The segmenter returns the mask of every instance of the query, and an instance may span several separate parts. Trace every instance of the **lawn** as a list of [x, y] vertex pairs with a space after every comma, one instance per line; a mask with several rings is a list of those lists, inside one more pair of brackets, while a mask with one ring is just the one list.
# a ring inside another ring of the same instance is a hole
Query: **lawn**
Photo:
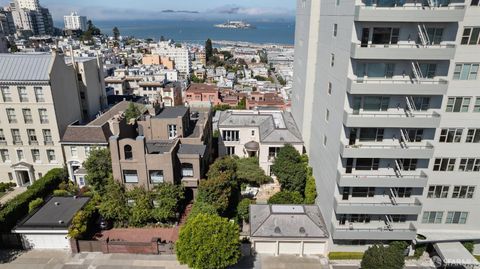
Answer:
[[332, 260], [357, 260], [362, 259], [364, 253], [362, 252], [330, 252], [328, 256], [329, 259]]

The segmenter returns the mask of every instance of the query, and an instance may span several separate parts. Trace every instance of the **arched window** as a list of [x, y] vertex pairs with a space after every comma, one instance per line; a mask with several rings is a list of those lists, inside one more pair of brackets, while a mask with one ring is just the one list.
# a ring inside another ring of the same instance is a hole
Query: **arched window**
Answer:
[[132, 147], [129, 145], [125, 145], [124, 147], [124, 151], [125, 159], [128, 160], [132, 160], [133, 158]]
[[182, 177], [192, 177], [194, 176], [193, 165], [189, 163], [183, 163], [181, 164], [182, 170]]

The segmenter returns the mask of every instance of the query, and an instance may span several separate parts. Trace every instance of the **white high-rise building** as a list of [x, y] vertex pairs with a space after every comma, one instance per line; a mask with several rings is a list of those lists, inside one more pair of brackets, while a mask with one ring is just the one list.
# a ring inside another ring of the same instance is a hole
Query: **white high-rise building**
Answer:
[[292, 112], [302, 133], [316, 180], [318, 193], [317, 201], [329, 230], [333, 249], [352, 249], [354, 245], [367, 245], [374, 242], [398, 240], [414, 240], [418, 243], [446, 241], [478, 241], [480, 237], [480, 172], [480, 85], [478, 76], [480, 60], [480, 9], [478, 0], [457, 1], [375, 0], [298, 0], [297, 12], [294, 86]]
[[17, 4], [18, 2], [18, 6], [20, 9], [37, 10], [40, 8], [39, 0], [16, 0]]
[[66, 30], [77, 30], [86, 31], [87, 29], [87, 17], [78, 15], [76, 12], [72, 12], [70, 15], [64, 16], [65, 31]]
[[13, 21], [15, 26], [16, 30], [21, 31], [28, 32], [34, 35], [52, 35], [54, 31], [53, 21], [50, 13], [48, 9], [40, 6], [37, 1], [27, 1], [15, 0], [10, 3], [10, 7], [12, 14]]
[[190, 72], [191, 68], [191, 64], [190, 55], [188, 48], [184, 47], [185, 46], [178, 47], [170, 41], [162, 41], [152, 47], [152, 54], [156, 54], [163, 57], [167, 57], [174, 60], [175, 65], [175, 69], [179, 71], [182, 77], [187, 77]]

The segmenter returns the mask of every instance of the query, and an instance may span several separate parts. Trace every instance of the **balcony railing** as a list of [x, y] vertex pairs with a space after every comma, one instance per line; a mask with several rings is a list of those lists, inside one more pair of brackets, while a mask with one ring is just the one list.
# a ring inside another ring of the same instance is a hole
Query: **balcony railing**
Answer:
[[417, 180], [426, 179], [429, 177], [423, 172], [421, 172], [420, 175], [403, 175], [399, 176], [395, 175], [388, 175], [374, 174], [376, 175], [369, 174], [371, 175], [365, 174], [366, 175], [360, 174], [339, 174], [339, 177], [349, 179], [363, 180], [366, 179], [375, 179], [386, 178], [394, 180], [397, 179], [402, 179]]
[[365, 118], [440, 118], [441, 114], [435, 112], [433, 113], [415, 113], [411, 116], [404, 113], [349, 113], [349, 117], [350, 116]]
[[423, 78], [419, 80], [411, 79], [412, 78], [404, 79], [383, 79], [363, 78], [357, 78], [351, 80], [355, 83], [362, 84], [425, 84], [429, 85], [444, 84], [448, 84], [448, 81], [444, 79], [433, 79]]
[[354, 43], [356, 47], [367, 48], [455, 48], [456, 46], [457, 45], [451, 43], [439, 44], [433, 44], [425, 45], [413, 43], [407, 43], [387, 44], [366, 44]]
[[338, 201], [337, 204], [339, 206], [351, 206], [360, 207], [364, 206], [373, 207], [385, 207], [410, 206], [421, 206], [422, 204], [418, 198], [417, 199], [416, 197], [414, 202], [396, 202], [398, 203], [394, 204], [393, 205], [391, 201], [384, 200], [376, 202], [352, 202]]
[[425, 145], [411, 145], [409, 144], [407, 148], [405, 148], [400, 145], [366, 145], [362, 144], [348, 145], [343, 146], [348, 149], [390, 149], [394, 150], [399, 149], [433, 149], [434, 147], [432, 144], [428, 143]]

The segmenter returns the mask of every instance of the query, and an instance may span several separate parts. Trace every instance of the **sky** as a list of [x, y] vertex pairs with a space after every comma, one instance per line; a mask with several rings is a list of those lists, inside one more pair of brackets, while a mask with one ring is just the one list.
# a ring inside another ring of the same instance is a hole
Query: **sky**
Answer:
[[[264, 20], [268, 21], [293, 19], [295, 12], [295, 6], [296, 0], [196, 0], [85, 0], [40, 0], [40, 4], [45, 7], [49, 8], [55, 21], [62, 20], [64, 15], [74, 11], [86, 16], [93, 20], [123, 20], [130, 19], [134, 20], [143, 19], [235, 19], [258, 20]], [[3, 6], [10, 2], [7, 0], [0, 0], [0, 5]]]

